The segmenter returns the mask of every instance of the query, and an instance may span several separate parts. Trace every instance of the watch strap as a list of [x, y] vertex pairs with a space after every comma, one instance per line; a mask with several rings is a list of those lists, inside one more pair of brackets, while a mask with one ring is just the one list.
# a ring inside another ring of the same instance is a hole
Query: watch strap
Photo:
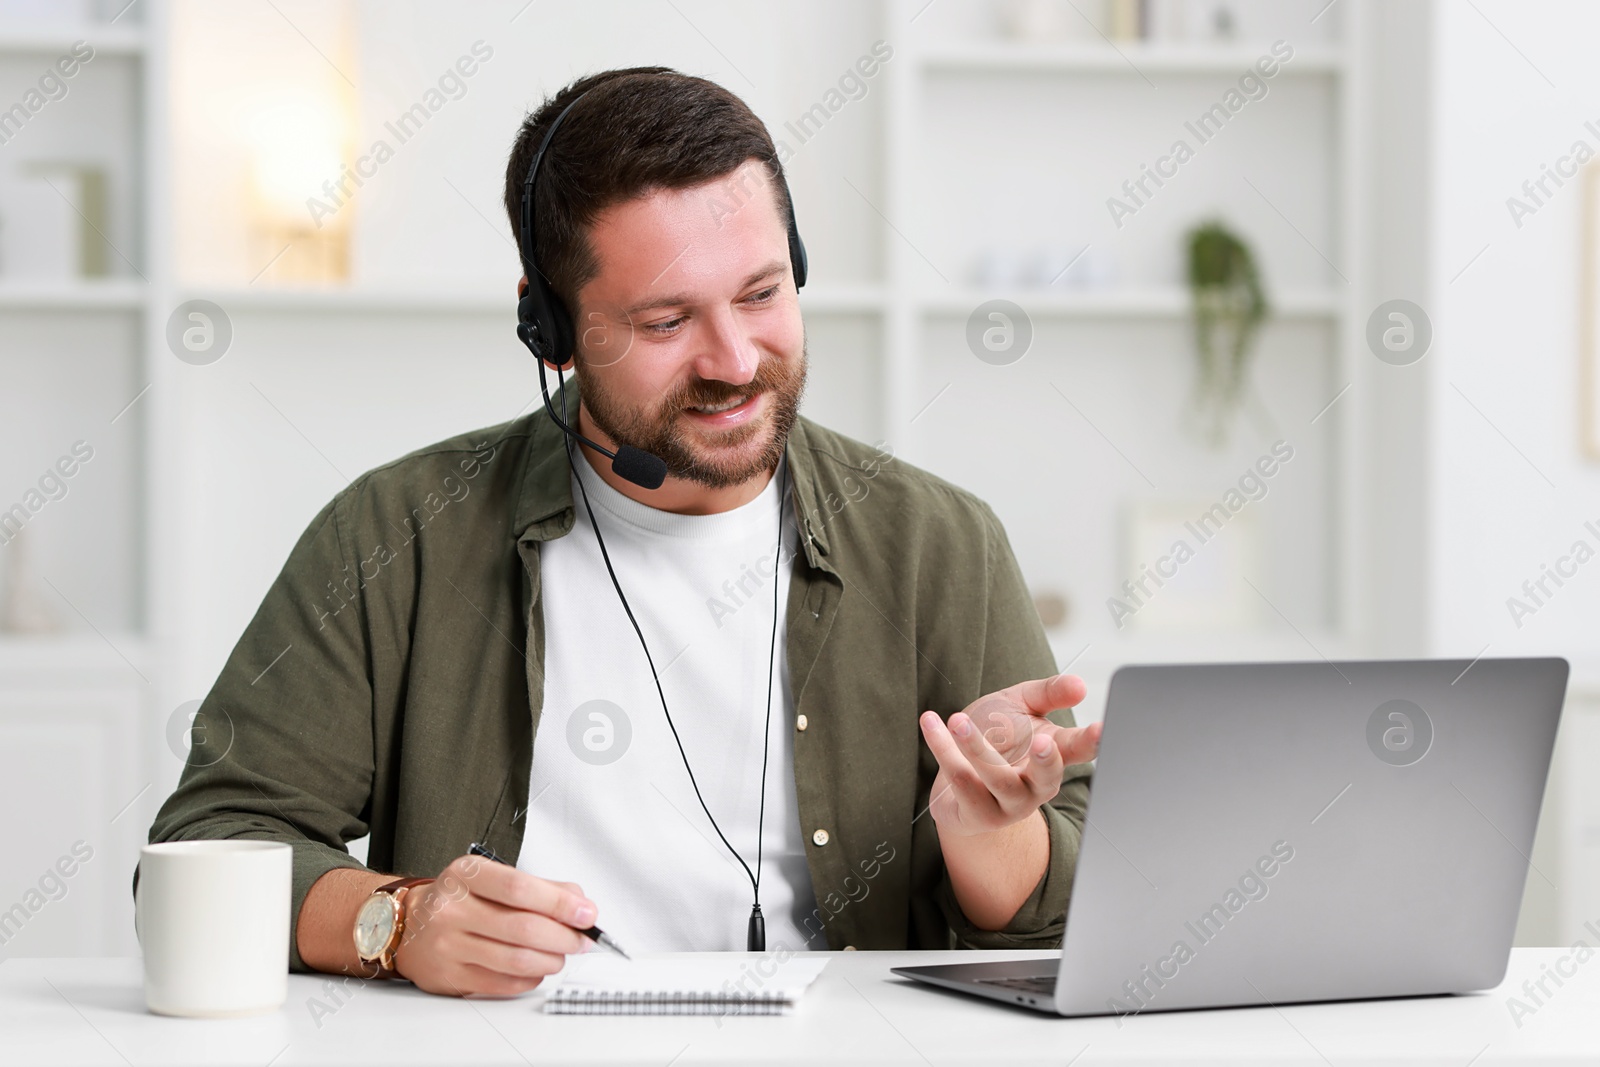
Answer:
[[371, 895], [386, 894], [396, 897], [398, 918], [389, 944], [384, 947], [376, 958], [367, 961], [378, 965], [380, 977], [395, 978], [398, 973], [394, 965], [394, 957], [404, 937], [406, 912], [404, 906], [404, 898], [406, 891], [417, 886], [433, 882], [435, 879], [427, 877], [406, 877], [387, 883], [376, 888]]

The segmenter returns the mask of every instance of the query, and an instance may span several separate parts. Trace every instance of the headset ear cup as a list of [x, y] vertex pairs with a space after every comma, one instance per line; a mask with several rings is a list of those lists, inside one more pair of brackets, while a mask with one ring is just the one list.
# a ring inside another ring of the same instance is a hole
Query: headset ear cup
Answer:
[[789, 240], [791, 263], [795, 286], [797, 290], [805, 285], [808, 271], [808, 263], [805, 247], [797, 229], [791, 220]]
[[552, 296], [548, 306], [550, 331], [549, 335], [553, 341], [553, 350], [550, 361], [559, 367], [565, 367], [571, 362], [575, 348], [575, 338], [571, 319], [562, 301]]
[[519, 323], [532, 325], [536, 322], [538, 313], [538, 303], [531, 286], [519, 300], [517, 311]]
[[567, 366], [573, 355], [573, 332], [570, 319], [561, 301], [546, 290], [531, 285], [518, 304], [518, 335], [538, 359], [547, 360], [558, 368]]

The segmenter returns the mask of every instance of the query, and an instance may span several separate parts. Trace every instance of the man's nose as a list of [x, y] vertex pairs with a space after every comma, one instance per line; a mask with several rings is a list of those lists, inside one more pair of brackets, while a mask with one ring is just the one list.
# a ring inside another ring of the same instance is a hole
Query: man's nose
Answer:
[[694, 369], [702, 379], [723, 381], [735, 385], [743, 385], [754, 379], [759, 362], [759, 356], [754, 345], [730, 309], [708, 318], [695, 356]]

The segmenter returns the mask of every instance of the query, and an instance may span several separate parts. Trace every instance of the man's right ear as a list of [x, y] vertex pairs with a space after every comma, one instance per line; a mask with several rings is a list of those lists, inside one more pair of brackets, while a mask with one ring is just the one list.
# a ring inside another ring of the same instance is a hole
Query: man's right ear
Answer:
[[517, 295], [519, 300], [527, 294], [529, 283], [527, 278], [524, 274], [519, 280], [517, 287]]

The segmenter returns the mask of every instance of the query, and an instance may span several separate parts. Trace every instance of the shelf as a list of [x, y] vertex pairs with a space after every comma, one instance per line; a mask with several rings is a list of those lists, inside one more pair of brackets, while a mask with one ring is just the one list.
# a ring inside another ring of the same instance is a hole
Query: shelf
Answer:
[[34, 26], [11, 26], [0, 30], [0, 54], [31, 53], [53, 56], [69, 53], [76, 42], [85, 40], [100, 55], [140, 55], [146, 50], [147, 38], [143, 28], [136, 25], [128, 26], [94, 23], [71, 26], [47, 23]]
[[[470, 289], [352, 287], [343, 289], [323, 289], [276, 287], [215, 289], [186, 292], [182, 297], [208, 299], [227, 310], [290, 313], [482, 314], [514, 317], [517, 303], [509, 284], [504, 290]], [[862, 285], [812, 286], [799, 291], [802, 310], [829, 313], [869, 313], [882, 311], [886, 300], [881, 287]]]
[[107, 633], [104, 638], [93, 632], [70, 632], [35, 636], [0, 633], [0, 687], [10, 690], [24, 683], [35, 681], [83, 683], [107, 676], [114, 680], [139, 680], [140, 675], [151, 676], [149, 641], [140, 634], [120, 631]]
[[181, 293], [181, 300], [204, 299], [217, 304], [230, 313], [238, 311], [296, 313], [322, 313], [503, 314], [515, 318], [517, 302], [513, 287], [509, 283], [501, 290], [407, 286], [403, 288], [374, 286], [339, 288], [279, 287], [245, 287], [191, 290]]
[[[1225, 73], [1238, 75], [1253, 67], [1262, 56], [1270, 56], [1271, 43], [1213, 45], [1131, 42], [1111, 46], [1107, 44], [974, 42], [961, 44], [930, 46], [918, 56], [922, 69], [932, 72], [1009, 72], [1118, 73], [1136, 76], [1152, 72], [1183, 74]], [[1279, 64], [1278, 74], [1296, 75], [1341, 73], [1347, 64], [1343, 50], [1331, 48], [1298, 48], [1289, 62]]]
[[1048, 631], [1049, 642], [1060, 664], [1072, 663], [1072, 673], [1103, 675], [1124, 664], [1144, 663], [1322, 661], [1323, 655], [1334, 661], [1365, 658], [1351, 649], [1348, 637], [1320, 630], [1307, 632], [1306, 637], [1286, 630], [1203, 631], [1151, 630], [1134, 633], [1132, 629], [1091, 639], [1062, 631]]
[[147, 290], [142, 282], [111, 279], [102, 281], [68, 280], [57, 282], [20, 282], [0, 281], [0, 311], [79, 310], [84, 309], [135, 310], [142, 308]]
[[799, 291], [799, 302], [802, 310], [829, 313], [875, 313], [883, 311], [886, 305], [886, 295], [882, 286], [858, 284], [808, 287]]
[[[1100, 318], [1175, 318], [1189, 316], [1191, 308], [1188, 292], [1179, 286], [1141, 287], [1142, 288], [1071, 290], [1059, 289], [957, 290], [925, 295], [920, 304], [927, 314], [942, 316], [966, 316], [987, 300], [1006, 299], [1018, 304], [1032, 316]], [[1340, 296], [1333, 291], [1291, 290], [1268, 294], [1269, 318], [1336, 318], [1340, 312]]]

